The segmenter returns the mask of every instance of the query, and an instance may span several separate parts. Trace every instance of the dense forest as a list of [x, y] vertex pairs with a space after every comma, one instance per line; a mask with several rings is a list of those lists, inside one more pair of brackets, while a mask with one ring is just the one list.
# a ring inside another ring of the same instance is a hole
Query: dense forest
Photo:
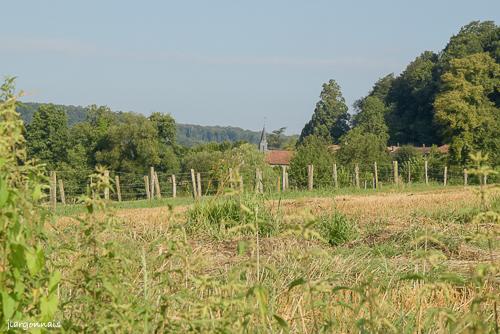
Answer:
[[407, 66], [400, 75], [388, 74], [377, 81], [367, 96], [356, 101], [354, 105], [355, 113], [350, 115], [338, 84], [333, 79], [323, 85], [323, 89], [311, 120], [303, 128], [299, 141], [303, 143], [305, 138], [311, 135], [319, 136], [330, 142], [340, 144], [354, 156], [357, 149], [370, 147], [371, 156], [382, 154], [387, 145], [407, 144], [416, 146], [450, 144], [450, 161], [463, 164], [467, 162], [469, 153], [479, 150], [489, 153], [493, 163], [498, 164], [500, 160], [500, 28], [494, 22], [488, 21], [483, 22], [475, 21], [463, 27], [457, 35], [453, 36], [441, 52], [425, 51]]

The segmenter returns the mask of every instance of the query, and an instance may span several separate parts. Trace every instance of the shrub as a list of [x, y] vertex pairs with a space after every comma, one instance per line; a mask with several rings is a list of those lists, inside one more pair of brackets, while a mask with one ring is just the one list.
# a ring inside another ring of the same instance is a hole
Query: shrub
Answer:
[[358, 235], [358, 231], [357, 224], [353, 221], [349, 219], [344, 215], [338, 212], [334, 212], [333, 214], [323, 216], [318, 219], [317, 226], [321, 235], [329, 244], [333, 246], [337, 246], [343, 244], [347, 242], [355, 239]]
[[329, 149], [327, 141], [320, 137], [312, 136], [308, 136], [298, 148], [296, 153], [290, 163], [290, 168], [289, 172], [290, 180], [293, 186], [305, 188], [307, 185], [307, 165], [312, 164], [314, 165], [314, 181], [315, 187], [325, 187], [333, 185], [332, 174], [332, 169], [334, 161], [334, 154]]

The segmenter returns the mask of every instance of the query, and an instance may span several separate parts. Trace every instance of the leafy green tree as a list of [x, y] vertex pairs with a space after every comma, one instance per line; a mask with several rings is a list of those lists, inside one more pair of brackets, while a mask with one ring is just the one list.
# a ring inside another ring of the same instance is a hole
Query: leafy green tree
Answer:
[[450, 38], [449, 42], [443, 51], [442, 58], [442, 63], [449, 63], [452, 59], [461, 58], [477, 53], [488, 52], [492, 58], [496, 59], [497, 62], [500, 62], [500, 27], [496, 26], [493, 21], [486, 21], [482, 22], [478, 21], [474, 21], [461, 28], [458, 34]]
[[291, 184], [298, 187], [303, 187], [307, 186], [307, 165], [312, 164], [314, 165], [314, 186], [323, 187], [331, 186], [333, 184], [332, 173], [333, 164], [335, 160], [334, 154], [329, 147], [329, 142], [324, 137], [311, 135], [305, 138], [302, 144], [298, 146], [297, 151], [290, 163], [289, 175]]
[[43, 105], [34, 113], [32, 122], [27, 128], [27, 133], [28, 153], [29, 157], [38, 159], [47, 165], [48, 169], [57, 169], [60, 164], [67, 161], [68, 137], [67, 117], [65, 113], [61, 108], [51, 104]]
[[339, 138], [349, 130], [349, 119], [348, 108], [342, 95], [340, 87], [334, 80], [331, 80], [327, 83], [323, 84], [323, 89], [320, 95], [320, 100], [316, 105], [312, 118], [304, 127], [299, 138], [299, 144], [303, 143], [306, 137], [313, 135], [321, 137], [330, 142], [338, 142]]
[[[95, 156], [96, 163], [108, 166], [111, 170], [127, 172], [147, 173], [149, 166], [159, 167], [161, 162], [158, 135], [155, 125], [144, 116], [132, 113], [123, 113], [120, 118], [120, 122], [110, 125], [106, 134], [100, 139]], [[177, 165], [179, 162], [171, 162]]]
[[357, 113], [353, 118], [353, 126], [358, 127], [364, 132], [374, 134], [380, 136], [387, 144], [388, 136], [388, 127], [386, 124], [385, 119], [388, 109], [378, 97], [372, 96], [368, 96], [357, 103]]
[[500, 65], [486, 53], [478, 53], [458, 59], [451, 60], [449, 70], [442, 75], [443, 90], [437, 97], [434, 105], [436, 109], [436, 119], [444, 128], [445, 140], [450, 143], [451, 158], [457, 162], [465, 162], [470, 152], [481, 150], [491, 153], [495, 163], [499, 163], [500, 151], [500, 110], [495, 104], [490, 97], [493, 93], [498, 92], [500, 85]]
[[149, 118], [149, 120], [153, 123], [157, 130], [159, 139], [161, 143], [168, 145], [174, 145], [176, 142], [176, 125], [175, 121], [171, 115], [159, 113], [160, 112], [153, 112]]

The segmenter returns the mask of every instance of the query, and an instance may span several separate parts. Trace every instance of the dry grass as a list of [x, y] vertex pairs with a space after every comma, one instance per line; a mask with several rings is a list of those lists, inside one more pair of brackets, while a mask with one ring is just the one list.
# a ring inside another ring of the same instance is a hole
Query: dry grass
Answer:
[[[406, 192], [376, 194], [368, 196], [342, 196], [334, 198], [306, 198], [266, 202], [274, 215], [285, 222], [305, 222], [311, 217], [328, 213], [336, 209], [357, 223], [361, 232], [357, 239], [338, 247], [332, 247], [319, 240], [310, 240], [282, 233], [259, 240], [258, 249], [252, 235], [227, 235], [217, 240], [202, 231], [189, 235], [183, 234], [187, 245], [180, 247], [182, 263], [163, 257], [168, 252], [168, 242], [180, 239], [175, 229], [184, 226], [188, 207], [162, 208], [118, 209], [113, 214], [118, 220], [123, 233], [108, 236], [126, 244], [131, 258], [139, 258], [136, 250], [146, 247], [148, 254], [148, 264], [158, 272], [168, 267], [173, 268], [172, 280], [178, 275], [179, 281], [195, 299], [168, 310], [168, 317], [180, 323], [188, 317], [207, 317], [213, 322], [223, 321], [232, 310], [221, 308], [219, 303], [240, 307], [239, 289], [258, 283], [267, 288], [269, 308], [286, 320], [292, 333], [317, 333], [319, 324], [332, 323], [332, 333], [348, 333], [359, 332], [359, 319], [371, 319], [372, 332], [411, 332], [442, 333], [451, 331], [444, 310], [453, 313], [458, 331], [466, 331], [461, 321], [472, 315], [471, 304], [479, 292], [470, 285], [450, 283], [442, 281], [401, 280], [404, 275], [414, 272], [439, 276], [449, 272], [464, 277], [473, 277], [478, 264], [495, 262], [499, 265], [500, 255], [497, 242], [491, 252], [484, 243], [473, 240], [474, 226], [469, 223], [457, 222], [453, 215], [459, 216], [464, 209], [473, 209], [479, 204], [475, 190], [455, 187], [427, 192]], [[429, 234], [439, 240], [439, 244], [431, 244], [428, 249], [442, 253], [438, 261], [419, 256], [424, 247], [413, 243], [421, 234]], [[478, 310], [490, 325], [493, 320], [492, 303], [486, 301]], [[480, 293], [498, 294], [498, 282], [487, 281]], [[251, 318], [259, 333], [262, 326], [277, 329], [257, 316]], [[240, 271], [245, 272], [245, 283], [231, 281], [230, 277]], [[261, 277], [257, 280], [253, 266], [258, 251]], [[306, 283], [290, 290], [289, 283], [302, 276]], [[173, 293], [158, 282], [155, 293], [159, 295]], [[238, 254], [237, 247], [242, 240], [248, 243], [248, 252]], [[73, 224], [72, 218], [59, 218], [57, 226], [69, 226]], [[231, 332], [240, 332], [241, 324], [223, 327]], [[201, 310], [210, 309], [210, 313], [196, 313], [197, 307]], [[246, 308], [258, 307], [254, 299]], [[136, 274], [134, 283], [140, 282], [140, 274]], [[200, 281], [210, 286], [197, 287]], [[493, 189], [492, 195], [498, 196], [499, 192]], [[340, 285], [350, 288], [336, 290]], [[130, 272], [141, 272], [139, 267]]]

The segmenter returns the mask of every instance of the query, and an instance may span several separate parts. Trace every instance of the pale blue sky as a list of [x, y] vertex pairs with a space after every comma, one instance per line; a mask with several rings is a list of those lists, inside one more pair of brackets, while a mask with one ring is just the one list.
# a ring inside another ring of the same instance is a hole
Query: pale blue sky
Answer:
[[24, 100], [78, 105], [103, 104], [117, 110], [132, 111], [148, 114], [154, 111], [169, 112], [182, 123], [232, 125], [252, 129], [260, 129], [265, 117], [269, 129], [287, 126], [290, 132], [298, 133], [311, 116], [323, 83], [332, 78], [339, 82], [349, 107], [357, 99], [366, 94], [378, 78], [391, 72], [398, 73], [423, 50], [440, 51], [450, 37], [471, 20], [500, 20], [500, 0], [342, 1], [259, 1], [216, 0], [206, 1], [142, 1], [94, 0], [78, 1], [58, 0], [2, 1], [0, 6], [2, 27], [0, 35], [0, 76], [11, 75], [18, 76], [17, 86], [28, 93]]

